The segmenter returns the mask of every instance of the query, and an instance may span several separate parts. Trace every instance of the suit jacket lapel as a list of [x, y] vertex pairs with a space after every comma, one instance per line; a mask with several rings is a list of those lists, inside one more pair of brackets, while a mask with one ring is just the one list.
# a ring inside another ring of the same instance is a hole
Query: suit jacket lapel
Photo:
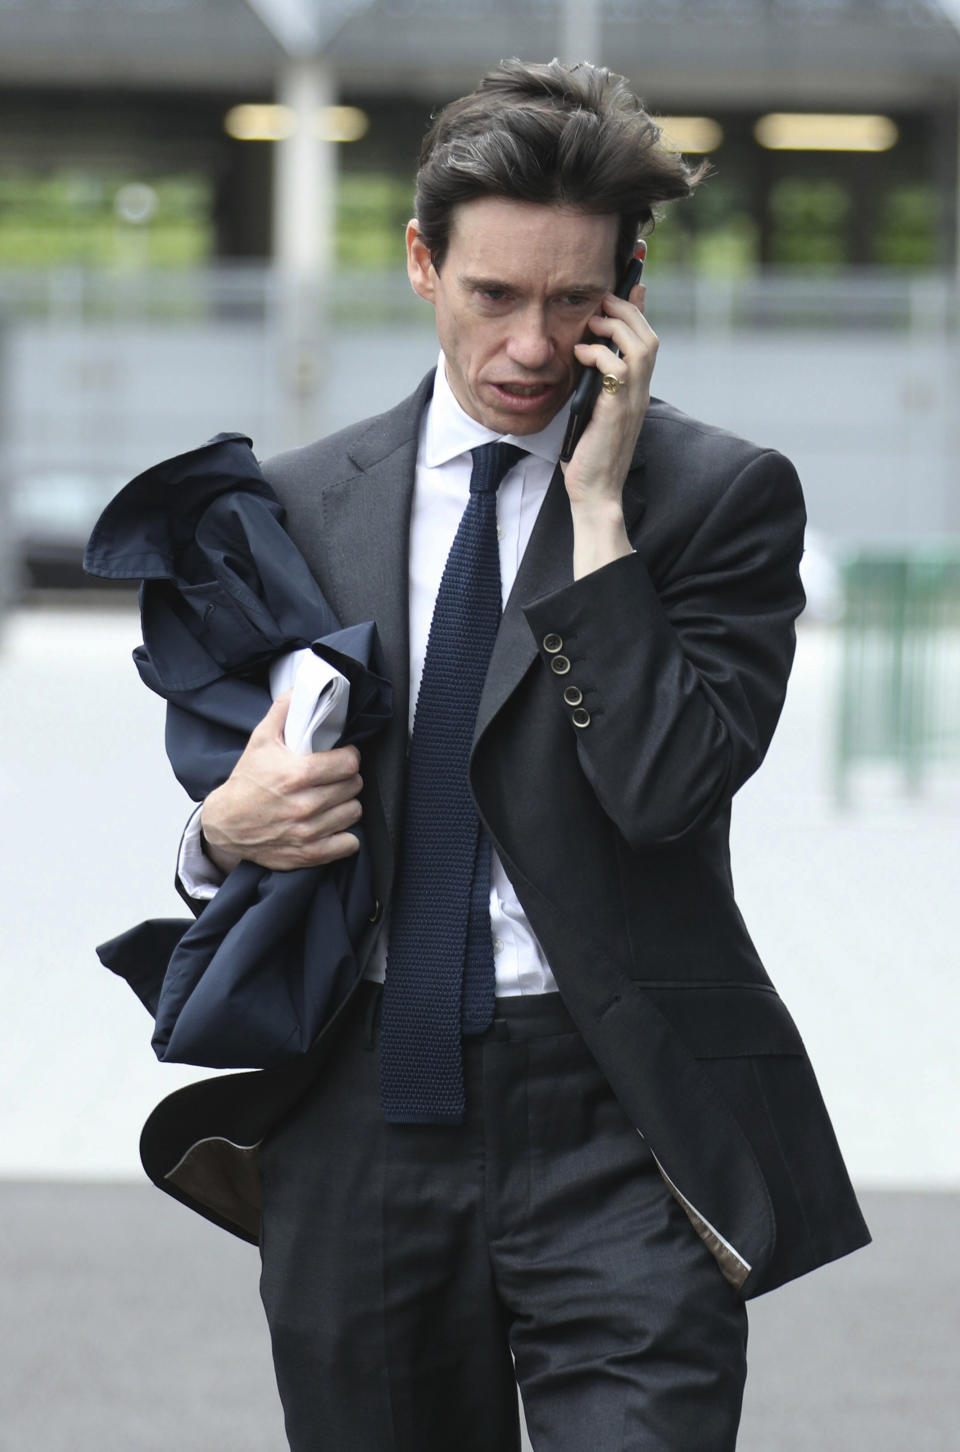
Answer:
[[375, 770], [390, 835], [395, 841], [408, 730], [409, 662], [409, 529], [421, 414], [432, 389], [432, 373], [423, 381], [416, 393], [395, 409], [373, 421], [369, 429], [350, 445], [349, 458], [354, 467], [321, 486], [320, 501], [324, 564], [323, 586], [341, 621], [375, 620], [382, 648], [386, 672], [393, 688], [393, 716], [390, 726], [364, 752], [365, 765]]
[[[474, 738], [474, 746], [521, 681], [538, 654], [538, 646], [523, 613], [524, 606], [572, 583], [572, 521], [562, 472], [558, 465], [551, 480], [504, 611], [480, 702]], [[643, 456], [638, 440], [623, 493], [624, 512], [628, 533], [632, 534], [644, 511], [645, 501], [640, 488]]]

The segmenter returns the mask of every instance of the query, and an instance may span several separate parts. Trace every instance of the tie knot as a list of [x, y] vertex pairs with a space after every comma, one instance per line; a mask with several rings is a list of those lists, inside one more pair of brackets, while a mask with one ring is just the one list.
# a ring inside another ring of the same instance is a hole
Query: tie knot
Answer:
[[518, 446], [500, 441], [494, 441], [470, 450], [473, 460], [470, 487], [472, 493], [495, 492], [509, 469], [526, 455], [526, 451]]

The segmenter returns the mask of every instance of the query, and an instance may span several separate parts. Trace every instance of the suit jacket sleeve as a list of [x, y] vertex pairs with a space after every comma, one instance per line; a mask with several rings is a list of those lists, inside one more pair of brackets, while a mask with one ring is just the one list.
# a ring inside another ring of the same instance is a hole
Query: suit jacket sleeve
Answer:
[[[782, 707], [795, 644], [794, 621], [805, 603], [798, 573], [805, 514], [794, 467], [781, 454], [756, 451], [737, 461], [726, 480], [704, 492], [675, 480], [676, 498], [661, 509], [659, 520], [643, 519], [636, 535], [637, 551], [524, 608], [549, 677], [554, 681], [558, 706], [570, 719], [582, 769], [603, 808], [633, 848], [679, 839], [699, 829], [723, 808], [762, 761]], [[552, 634], [560, 636], [571, 671], [554, 675], [543, 641]], [[580, 690], [590, 723], [578, 729], [563, 692], [572, 684]], [[644, 540], [648, 525], [657, 551], [652, 556]]]

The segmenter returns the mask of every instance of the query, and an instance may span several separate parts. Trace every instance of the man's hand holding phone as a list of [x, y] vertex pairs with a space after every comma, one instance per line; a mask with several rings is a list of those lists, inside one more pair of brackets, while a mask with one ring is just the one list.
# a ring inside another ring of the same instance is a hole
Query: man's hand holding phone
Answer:
[[[640, 242], [636, 259], [620, 284], [625, 296], [609, 294], [603, 299], [603, 312], [589, 319], [589, 327], [597, 341], [577, 343], [575, 351], [585, 373], [571, 403], [572, 424], [560, 459], [574, 522], [574, 579], [632, 552], [622, 517], [622, 489], [650, 398], [650, 384], [658, 346], [657, 337], [643, 315], [645, 288], [638, 280], [646, 245]], [[581, 389], [594, 395], [592, 407], [578, 399]]]

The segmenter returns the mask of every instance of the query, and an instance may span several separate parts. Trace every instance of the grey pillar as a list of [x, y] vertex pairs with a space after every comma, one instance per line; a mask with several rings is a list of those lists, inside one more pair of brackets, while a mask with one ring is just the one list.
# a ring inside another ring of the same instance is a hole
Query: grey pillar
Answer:
[[275, 144], [274, 179], [274, 325], [279, 351], [279, 373], [284, 403], [281, 427], [283, 448], [304, 444], [318, 435], [329, 354], [328, 302], [333, 279], [336, 193], [336, 144], [324, 139], [318, 127], [319, 112], [332, 103], [335, 88], [330, 70], [319, 57], [289, 58], [278, 78], [277, 100], [293, 113], [294, 126], [289, 137]]
[[336, 193], [336, 143], [324, 140], [318, 132], [317, 119], [321, 110], [333, 103], [334, 83], [330, 68], [319, 58], [289, 59], [279, 77], [277, 100], [292, 111], [295, 123], [291, 136], [275, 145], [274, 216], [274, 256], [277, 267], [288, 276], [315, 282], [326, 276], [333, 265]]
[[563, 12], [560, 54], [562, 60], [569, 62], [586, 60], [597, 64], [601, 64], [601, 26], [599, 6], [596, 0], [565, 0]]

